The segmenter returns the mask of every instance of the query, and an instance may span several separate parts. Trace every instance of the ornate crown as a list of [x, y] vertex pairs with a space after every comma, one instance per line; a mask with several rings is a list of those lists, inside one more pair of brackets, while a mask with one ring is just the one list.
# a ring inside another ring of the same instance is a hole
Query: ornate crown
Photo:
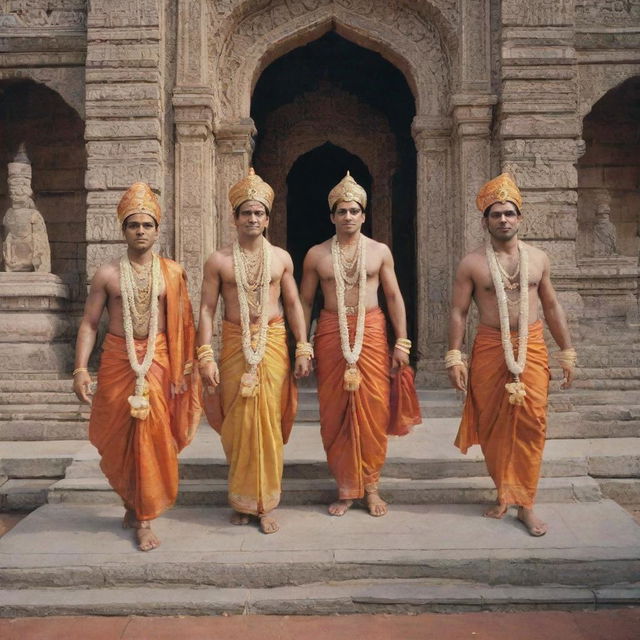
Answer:
[[256, 174], [253, 168], [250, 168], [247, 176], [232, 186], [229, 192], [229, 200], [234, 211], [239, 206], [244, 202], [248, 200], [254, 200], [261, 203], [266, 207], [268, 212], [271, 211], [275, 195], [272, 187]]
[[131, 215], [138, 213], [143, 213], [151, 216], [159, 225], [161, 218], [161, 209], [157, 197], [146, 182], [136, 182], [129, 187], [122, 197], [118, 206], [117, 211], [118, 220], [122, 224], [125, 219]]
[[340, 202], [347, 202], [354, 201], [359, 203], [363, 210], [366, 208], [367, 200], [367, 195], [365, 190], [353, 179], [348, 170], [346, 175], [330, 192], [328, 198], [329, 208], [333, 209], [334, 205]]
[[488, 207], [497, 202], [504, 203], [508, 201], [516, 205], [519, 210], [522, 208], [522, 199], [521, 194], [512, 176], [508, 173], [503, 173], [486, 183], [480, 190], [476, 199], [476, 206], [483, 213]]

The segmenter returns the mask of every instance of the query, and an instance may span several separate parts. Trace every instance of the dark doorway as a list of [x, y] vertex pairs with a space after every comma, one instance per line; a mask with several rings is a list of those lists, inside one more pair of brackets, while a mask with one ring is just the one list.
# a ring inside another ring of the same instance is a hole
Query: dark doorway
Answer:
[[[335, 231], [329, 215], [328, 198], [329, 192], [345, 175], [348, 170], [354, 178], [366, 190], [370, 199], [372, 191], [372, 179], [366, 166], [361, 159], [342, 148], [329, 143], [327, 143], [301, 156], [293, 165], [287, 177], [287, 249], [293, 257], [296, 279], [300, 282], [304, 257], [311, 246], [320, 243], [334, 235]], [[371, 235], [371, 218], [367, 215], [363, 229], [365, 235]]]
[[[334, 31], [329, 31], [315, 41], [292, 50], [266, 67], [257, 82], [253, 93], [251, 114], [258, 131], [253, 162], [258, 174], [263, 175], [277, 187], [276, 201], [287, 190], [286, 211], [274, 211], [274, 223], [278, 214], [287, 220], [286, 236], [276, 239], [291, 252], [295, 264], [297, 280], [301, 277], [302, 260], [309, 247], [330, 237], [334, 228], [329, 219], [327, 199], [328, 192], [349, 170], [369, 194], [366, 234], [372, 236], [371, 223], [388, 225], [399, 284], [406, 301], [409, 336], [415, 339], [416, 313], [416, 150], [410, 128], [415, 114], [415, 100], [402, 72], [381, 55], [351, 42]], [[384, 159], [393, 156], [394, 160], [389, 170], [384, 166]], [[371, 195], [380, 198], [385, 197], [376, 206]], [[389, 139], [380, 134], [386, 128]], [[294, 147], [297, 154], [286, 153]]]

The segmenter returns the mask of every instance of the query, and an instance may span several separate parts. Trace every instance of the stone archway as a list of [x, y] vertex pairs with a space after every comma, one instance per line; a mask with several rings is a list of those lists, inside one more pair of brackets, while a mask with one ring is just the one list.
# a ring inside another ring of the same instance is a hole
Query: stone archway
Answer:
[[84, 124], [75, 109], [68, 105], [59, 94], [45, 86], [29, 80], [0, 80], [0, 216], [4, 214], [9, 205], [6, 192], [7, 178], [7, 163], [12, 161], [20, 144], [24, 144], [32, 167], [32, 184], [36, 207], [45, 219], [51, 252], [51, 269], [69, 288], [71, 300], [75, 309], [80, 310], [86, 293], [86, 193], [84, 185], [87, 157], [84, 139]]
[[[209, 220], [207, 213], [213, 207], [213, 227], [210, 234], [216, 246], [229, 241], [227, 192], [233, 183], [250, 168], [256, 127], [250, 116], [252, 92], [265, 67], [287, 53], [332, 32], [360, 46], [380, 54], [403, 74], [415, 100], [416, 112], [411, 128], [416, 153], [415, 192], [408, 198], [416, 203], [415, 229], [410, 230], [416, 242], [415, 281], [412, 292], [416, 304], [418, 372], [423, 381], [438, 385], [443, 379], [441, 358], [446, 346], [446, 321], [453, 262], [465, 247], [466, 236], [460, 233], [479, 184], [489, 178], [491, 105], [496, 103], [491, 91], [490, 54], [490, 3], [429, 0], [419, 3], [406, 0], [232, 0], [222, 3], [186, 1], [179, 15], [177, 77], [173, 99], [176, 125], [176, 209], [185, 219], [184, 224], [201, 224], [185, 218], [198, 215]], [[176, 238], [176, 255], [191, 263], [208, 249], [189, 245]], [[200, 160], [214, 144], [212, 175], [200, 168]], [[198, 276], [190, 275], [195, 288]]]

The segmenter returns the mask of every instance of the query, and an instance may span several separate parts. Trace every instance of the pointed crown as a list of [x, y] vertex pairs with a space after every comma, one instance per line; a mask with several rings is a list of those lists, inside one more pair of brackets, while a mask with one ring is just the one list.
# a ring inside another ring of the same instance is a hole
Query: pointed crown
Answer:
[[351, 176], [349, 170], [345, 176], [330, 192], [328, 198], [329, 208], [332, 210], [335, 204], [342, 202], [347, 202], [354, 201], [359, 203], [363, 210], [366, 208], [367, 200], [367, 196], [366, 192]]
[[488, 207], [497, 202], [504, 203], [508, 201], [515, 204], [519, 211], [522, 206], [522, 197], [518, 188], [512, 175], [508, 173], [503, 173], [486, 183], [480, 190], [476, 199], [476, 206], [483, 213]]
[[126, 218], [133, 214], [142, 213], [149, 215], [159, 224], [161, 219], [161, 211], [158, 199], [151, 189], [149, 185], [143, 182], [136, 182], [129, 187], [122, 197], [117, 208], [117, 216], [121, 225]]
[[253, 200], [262, 203], [267, 209], [270, 214], [275, 196], [274, 192], [271, 186], [255, 173], [254, 169], [250, 168], [247, 176], [232, 186], [229, 192], [229, 199], [234, 212], [244, 201]]

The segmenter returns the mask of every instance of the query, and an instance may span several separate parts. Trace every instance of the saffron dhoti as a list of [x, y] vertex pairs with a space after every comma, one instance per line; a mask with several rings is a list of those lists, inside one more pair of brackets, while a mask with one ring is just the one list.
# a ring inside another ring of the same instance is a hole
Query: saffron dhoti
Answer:
[[[472, 444], [480, 444], [488, 470], [497, 488], [499, 503], [532, 508], [536, 495], [546, 434], [549, 374], [547, 350], [544, 342], [542, 321], [530, 325], [525, 369], [519, 377], [527, 389], [523, 405], [510, 405], [505, 385], [514, 380], [505, 363], [500, 330], [483, 325], [479, 325], [473, 349], [469, 373], [468, 390], [462, 418], [455, 444], [464, 454]], [[512, 332], [511, 337], [515, 350], [517, 347], [517, 332]]]
[[242, 347], [242, 331], [240, 325], [223, 321], [222, 348], [219, 362], [220, 384], [214, 395], [205, 396], [205, 410], [210, 424], [221, 436], [222, 443], [229, 466], [228, 487], [229, 502], [233, 509], [241, 513], [262, 515], [276, 508], [280, 501], [283, 464], [283, 445], [288, 439], [297, 407], [297, 391], [291, 375], [284, 322], [279, 318], [269, 323], [265, 355], [257, 370], [259, 385], [257, 394], [252, 397], [243, 397], [240, 392], [240, 379], [247, 369]]
[[[146, 419], [140, 420], [132, 417], [128, 397], [134, 393], [136, 376], [130, 365], [125, 338], [110, 334], [105, 337], [98, 376], [98, 386], [92, 404], [88, 436], [101, 455], [101, 468], [113, 488], [122, 499], [126, 508], [135, 513], [138, 520], [152, 520], [175, 502], [178, 489], [178, 452], [188, 444], [195, 434], [201, 414], [199, 373], [193, 370], [195, 331], [184, 271], [176, 262], [160, 258], [166, 292], [166, 333], [157, 334], [154, 358], [146, 378], [149, 394], [150, 413]], [[147, 339], [134, 341], [138, 362], [143, 360], [147, 348]], [[182, 393], [171, 394], [171, 384], [176, 389], [185, 389]]]
[[[329, 467], [338, 485], [339, 499], [350, 499], [364, 497], [365, 487], [377, 484], [386, 457], [390, 391], [389, 356], [386, 334], [386, 321], [383, 313], [378, 307], [366, 312], [363, 347], [357, 364], [362, 379], [357, 391], [345, 391], [344, 386], [344, 375], [347, 363], [342, 352], [338, 317], [337, 313], [322, 310], [319, 318], [315, 335], [314, 349], [316, 357], [321, 429], [321, 435]], [[353, 344], [357, 315], [347, 315], [349, 335]]]

